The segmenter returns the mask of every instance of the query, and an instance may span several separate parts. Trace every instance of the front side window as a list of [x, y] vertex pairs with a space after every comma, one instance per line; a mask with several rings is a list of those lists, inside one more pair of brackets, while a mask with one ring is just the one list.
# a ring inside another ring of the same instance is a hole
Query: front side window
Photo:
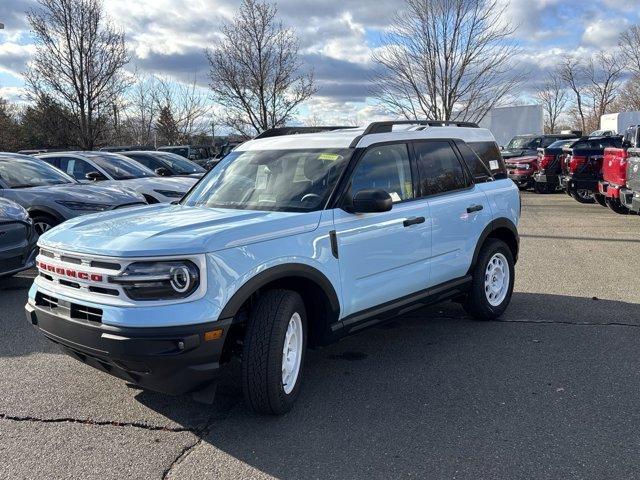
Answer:
[[97, 172], [96, 168], [86, 161], [74, 158], [66, 157], [62, 157], [59, 159], [60, 163], [60, 168], [68, 174], [77, 179], [82, 180], [86, 179], [86, 174], [92, 172]]
[[353, 149], [308, 149], [297, 150], [234, 151], [226, 157], [185, 197], [181, 203], [192, 206], [201, 206], [215, 208], [229, 208], [253, 210], [269, 210], [293, 212], [308, 212], [323, 208], [341, 174], [353, 154]]
[[430, 142], [415, 142], [415, 149], [419, 172], [422, 195], [434, 195], [462, 189], [470, 186], [471, 182], [463, 167], [449, 142], [443, 141], [434, 141]]
[[350, 192], [352, 196], [360, 190], [376, 188], [385, 190], [391, 197], [394, 203], [413, 198], [413, 187], [409, 157], [406, 144], [394, 144], [373, 147], [366, 151], [353, 173]]
[[11, 158], [10, 160], [0, 160], [0, 179], [10, 188], [25, 188], [39, 186], [56, 185], [74, 183], [76, 182], [61, 171], [41, 160], [19, 160]]
[[123, 180], [155, 176], [154, 172], [139, 164], [135, 161], [121, 155], [113, 154], [92, 154], [85, 154], [114, 180]]

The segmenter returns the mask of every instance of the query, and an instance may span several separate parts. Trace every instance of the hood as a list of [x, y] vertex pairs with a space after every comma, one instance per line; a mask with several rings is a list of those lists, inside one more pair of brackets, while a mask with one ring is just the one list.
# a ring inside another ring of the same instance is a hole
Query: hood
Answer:
[[509, 163], [512, 164], [525, 164], [534, 162], [538, 160], [538, 156], [523, 156], [521, 157], [515, 157], [509, 158]]
[[116, 185], [110, 185], [78, 184], [75, 183], [71, 184], [35, 187], [22, 189], [11, 189], [17, 196], [24, 197], [28, 196], [36, 200], [40, 197], [55, 201], [57, 200], [86, 202], [91, 203], [102, 203], [115, 206], [133, 203], [144, 202], [144, 198], [137, 193], [128, 189], [124, 189]]
[[296, 213], [222, 209], [165, 204], [137, 207], [116, 211], [112, 211], [75, 218], [52, 229], [40, 237], [40, 244], [73, 252], [123, 257], [137, 257], [194, 254], [206, 253], [311, 231], [317, 228], [322, 212]]

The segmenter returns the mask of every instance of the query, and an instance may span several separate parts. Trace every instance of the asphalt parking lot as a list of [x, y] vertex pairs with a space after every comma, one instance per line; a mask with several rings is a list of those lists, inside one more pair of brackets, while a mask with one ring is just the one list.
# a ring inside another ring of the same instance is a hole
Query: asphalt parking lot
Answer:
[[251, 415], [243, 406], [240, 390], [231, 381], [221, 387], [211, 407], [184, 397], [169, 397], [136, 389], [67, 357], [33, 330], [24, 318], [23, 309], [32, 273], [0, 282], [0, 478], [181, 478], [452, 478], [621, 479], [640, 478], [640, 355], [640, 285], [638, 281], [640, 250], [640, 217], [619, 216], [597, 205], [581, 205], [565, 195], [541, 195], [523, 194], [521, 253], [512, 305], [500, 322], [476, 322], [466, 317], [459, 305], [447, 304], [416, 311], [391, 323], [364, 332], [307, 356], [305, 384], [295, 409], [282, 418]]

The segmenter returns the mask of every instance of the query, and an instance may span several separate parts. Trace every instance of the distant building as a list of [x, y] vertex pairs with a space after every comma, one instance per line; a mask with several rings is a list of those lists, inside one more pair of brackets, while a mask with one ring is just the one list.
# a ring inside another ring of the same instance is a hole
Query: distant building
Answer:
[[507, 144], [514, 136], [524, 134], [542, 134], [544, 127], [544, 117], [542, 105], [522, 105], [524, 106], [503, 107], [492, 109], [479, 124], [481, 127], [489, 129], [493, 134], [498, 144], [503, 146]]

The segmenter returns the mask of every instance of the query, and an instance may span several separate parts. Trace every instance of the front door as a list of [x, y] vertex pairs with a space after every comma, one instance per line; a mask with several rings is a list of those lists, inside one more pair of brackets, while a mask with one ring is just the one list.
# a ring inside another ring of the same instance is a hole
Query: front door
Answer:
[[370, 146], [361, 157], [352, 175], [349, 190], [351, 195], [365, 188], [381, 188], [388, 192], [395, 203], [389, 212], [361, 214], [352, 214], [340, 209], [334, 209], [334, 220], [338, 246], [342, 288], [343, 317], [377, 306], [427, 288], [429, 282], [430, 228], [428, 203], [415, 197], [411, 163], [409, 157], [408, 145], [404, 143]]

